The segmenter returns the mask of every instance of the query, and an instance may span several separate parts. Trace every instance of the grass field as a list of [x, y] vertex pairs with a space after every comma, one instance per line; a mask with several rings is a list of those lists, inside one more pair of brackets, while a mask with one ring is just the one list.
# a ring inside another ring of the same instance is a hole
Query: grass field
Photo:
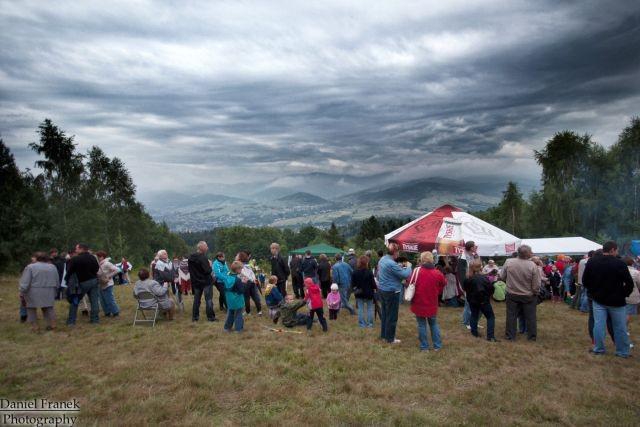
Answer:
[[[60, 324], [57, 331], [35, 334], [18, 321], [17, 277], [5, 277], [0, 280], [0, 336], [3, 346], [0, 358], [0, 398], [66, 400], [77, 398], [81, 403], [79, 425], [290, 425], [294, 424], [409, 425], [523, 425], [546, 424], [579, 425], [638, 425], [640, 421], [640, 364], [637, 357], [625, 360], [611, 356], [595, 357], [588, 354], [589, 340], [586, 329], [586, 315], [568, 309], [565, 305], [545, 303], [538, 309], [538, 342], [491, 343], [473, 338], [459, 323], [461, 309], [440, 309], [439, 318], [445, 347], [440, 352], [419, 353], [415, 321], [406, 305], [401, 307], [398, 335], [403, 341], [396, 347], [378, 341], [379, 329], [358, 329], [356, 318], [341, 313], [325, 335], [316, 323], [311, 334], [274, 333], [264, 328], [270, 324], [268, 317], [248, 317], [243, 334], [224, 334], [221, 322], [192, 324], [188, 313], [179, 314], [174, 322], [161, 322], [154, 328], [130, 326], [135, 309], [130, 286], [116, 286], [116, 297], [123, 313], [118, 319], [102, 319], [99, 326], [89, 325], [87, 317], [80, 317], [78, 326], [72, 331], [65, 326], [67, 303], [59, 302], [56, 307]], [[497, 317], [497, 338], [504, 336], [504, 305], [494, 304]], [[633, 333], [640, 330], [636, 319]]]

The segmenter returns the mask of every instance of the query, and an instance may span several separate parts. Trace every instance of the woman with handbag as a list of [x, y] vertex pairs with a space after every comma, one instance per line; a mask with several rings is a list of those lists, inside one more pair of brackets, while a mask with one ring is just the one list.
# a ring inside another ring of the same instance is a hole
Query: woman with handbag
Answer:
[[[433, 254], [430, 252], [423, 252], [420, 256], [420, 261], [421, 265], [414, 270], [408, 283], [408, 288], [405, 293], [405, 300], [411, 300], [411, 310], [416, 316], [419, 341], [421, 351], [429, 351], [429, 344], [427, 338], [427, 322], [430, 328], [432, 345], [435, 351], [438, 351], [442, 346], [439, 326], [437, 322], [438, 300], [438, 296], [442, 291], [446, 284], [446, 280], [443, 274], [435, 268]], [[414, 290], [412, 296], [412, 287]]]
[[[373, 328], [374, 316], [374, 293], [376, 289], [375, 279], [373, 273], [369, 268], [369, 258], [365, 255], [358, 258], [356, 271], [352, 275], [352, 287], [357, 304], [358, 312], [358, 320], [360, 328]], [[365, 305], [366, 307], [366, 319], [365, 316]]]

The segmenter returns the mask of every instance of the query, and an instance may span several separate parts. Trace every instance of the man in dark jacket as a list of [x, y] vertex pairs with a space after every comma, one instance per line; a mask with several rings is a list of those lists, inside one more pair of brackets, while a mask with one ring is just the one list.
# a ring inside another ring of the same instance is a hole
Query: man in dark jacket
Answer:
[[308, 278], [312, 278], [315, 283], [318, 283], [317, 273], [318, 265], [317, 261], [312, 255], [310, 250], [307, 250], [303, 259], [301, 263], [301, 268], [303, 279]]
[[617, 243], [608, 240], [603, 246], [603, 255], [591, 258], [586, 264], [582, 279], [583, 285], [587, 290], [593, 304], [594, 328], [594, 348], [590, 351], [594, 354], [605, 354], [605, 335], [607, 316], [611, 317], [617, 356], [625, 358], [630, 357], [630, 346], [626, 322], [626, 297], [630, 295], [634, 287], [633, 280], [625, 263], [617, 258], [618, 252]]
[[204, 294], [206, 314], [208, 321], [216, 321], [212, 300], [213, 296], [213, 285], [212, 268], [206, 256], [208, 250], [208, 246], [206, 242], [200, 241], [197, 246], [197, 252], [189, 256], [188, 261], [188, 266], [192, 287], [194, 294], [194, 299], [192, 313], [192, 321], [196, 323], [199, 319], [199, 314], [201, 298]]
[[270, 246], [270, 251], [272, 255], [270, 260], [271, 262], [271, 274], [276, 276], [278, 278], [277, 287], [283, 297], [286, 296], [286, 282], [288, 277], [290, 273], [289, 267], [280, 254], [280, 245], [277, 243], [272, 243]]
[[301, 271], [300, 272], [300, 267], [301, 261], [299, 255], [293, 255], [289, 266], [291, 275], [291, 281], [294, 294], [296, 298], [303, 298], [304, 294], [304, 289]]
[[[77, 255], [70, 260], [67, 266], [67, 270], [65, 280], [68, 284], [72, 275], [76, 276], [80, 290], [79, 299], [81, 301], [85, 294], [89, 297], [91, 309], [90, 312], [90, 323], [99, 323], [99, 307], [100, 291], [97, 276], [100, 267], [96, 257], [90, 253], [88, 245], [79, 242], [76, 246]], [[77, 314], [78, 304], [70, 304], [67, 325], [75, 325]]]
[[[65, 268], [66, 260], [60, 256], [56, 248], [52, 248], [49, 253], [51, 262], [56, 268], [58, 273], [59, 279], [59, 283], [62, 283], [63, 279], [64, 269]], [[54, 299], [58, 300], [62, 298], [62, 294], [63, 288], [58, 286], [58, 290]]]

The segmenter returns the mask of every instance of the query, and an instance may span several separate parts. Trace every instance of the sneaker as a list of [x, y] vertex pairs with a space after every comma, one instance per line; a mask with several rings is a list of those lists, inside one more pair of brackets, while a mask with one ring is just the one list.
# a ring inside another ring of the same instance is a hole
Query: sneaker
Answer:
[[398, 339], [394, 339], [394, 341], [390, 344], [400, 344], [401, 342], [402, 341]]
[[471, 329], [470, 325], [465, 325], [466, 329], [470, 330]]
[[256, 314], [259, 316], [262, 316], [263, 315], [262, 311], [260, 311]]
[[484, 329], [485, 328], [481, 325], [478, 325], [479, 330], [480, 329]]
[[492, 342], [498, 342], [500, 341], [495, 338], [495, 337], [493, 338], [487, 339], [487, 341]]

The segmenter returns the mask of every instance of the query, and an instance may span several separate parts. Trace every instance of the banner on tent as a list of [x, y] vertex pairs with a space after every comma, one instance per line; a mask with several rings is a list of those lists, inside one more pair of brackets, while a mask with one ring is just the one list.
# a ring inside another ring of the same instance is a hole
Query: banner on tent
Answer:
[[436, 247], [438, 254], [445, 255], [455, 255], [462, 254], [464, 250], [464, 240], [462, 236], [462, 222], [451, 218], [444, 218], [437, 236]]

